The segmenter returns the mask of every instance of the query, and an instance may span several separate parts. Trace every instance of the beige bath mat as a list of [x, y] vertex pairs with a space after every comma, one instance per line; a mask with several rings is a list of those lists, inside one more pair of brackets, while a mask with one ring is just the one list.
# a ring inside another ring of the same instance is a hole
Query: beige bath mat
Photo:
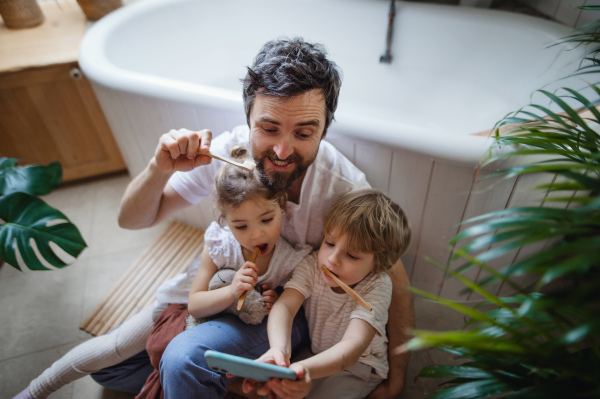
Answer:
[[110, 291], [100, 303], [81, 324], [80, 328], [96, 336], [104, 334], [112, 329], [153, 302], [158, 286], [165, 281], [186, 270], [192, 260], [200, 255], [203, 247], [204, 237], [204, 231], [179, 222], [173, 221], [165, 229], [116, 283]]

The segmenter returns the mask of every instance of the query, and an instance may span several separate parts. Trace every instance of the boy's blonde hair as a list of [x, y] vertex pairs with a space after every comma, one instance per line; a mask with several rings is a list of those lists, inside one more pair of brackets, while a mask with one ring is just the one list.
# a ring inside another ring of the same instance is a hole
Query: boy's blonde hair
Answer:
[[411, 240], [411, 230], [409, 221], [403, 210], [388, 197], [379, 191], [372, 189], [366, 189], [348, 193], [337, 202], [333, 206], [327, 213], [324, 220], [324, 230], [325, 234], [345, 235], [349, 251], [365, 252], [374, 254], [374, 272], [377, 273], [391, 268], [408, 248]]
[[[219, 223], [223, 225], [225, 217], [225, 211], [228, 209], [234, 209], [241, 205], [244, 201], [252, 199], [264, 199], [278, 204], [281, 209], [285, 209], [285, 205], [287, 201], [287, 194], [285, 190], [276, 191], [267, 187], [263, 184], [257, 171], [251, 172], [246, 171], [236, 166], [225, 164], [219, 171], [215, 178], [216, 201]], [[251, 159], [246, 148], [242, 146], [235, 146], [231, 151], [231, 157], [242, 164], [247, 159]]]

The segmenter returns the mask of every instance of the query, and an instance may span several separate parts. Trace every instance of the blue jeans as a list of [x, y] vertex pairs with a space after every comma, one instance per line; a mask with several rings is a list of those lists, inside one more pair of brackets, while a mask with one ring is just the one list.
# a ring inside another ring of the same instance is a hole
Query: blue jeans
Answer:
[[[220, 392], [211, 397], [224, 397], [227, 379], [208, 370], [204, 361], [204, 350], [213, 349], [250, 358], [256, 358], [263, 354], [269, 348], [266, 330], [266, 319], [260, 325], [251, 325], [243, 323], [235, 315], [224, 315], [196, 327], [177, 336], [167, 348], [163, 357], [168, 354], [169, 358], [165, 363], [168, 377], [163, 377], [163, 365], [161, 361], [161, 378], [163, 385], [167, 383], [174, 392], [173, 397], [179, 397], [177, 384], [185, 384], [179, 380], [193, 376], [195, 371], [216, 380], [214, 384], [206, 384], [195, 378], [184, 383], [189, 386], [179, 385], [180, 389], [203, 392], [205, 385], [212, 385], [214, 390]], [[141, 391], [148, 377], [154, 369], [147, 353], [145, 350], [118, 364], [91, 374], [92, 378], [99, 384], [109, 389], [137, 394]], [[307, 324], [302, 307], [293, 323], [292, 345], [295, 350], [303, 341], [308, 342]], [[168, 395], [166, 388], [164, 393]], [[180, 358], [182, 352], [184, 356]]]
[[[176, 336], [169, 344], [163, 354], [160, 364], [161, 381], [165, 395], [165, 399], [201, 398], [205, 399], [222, 398], [226, 395], [226, 384], [230, 379], [209, 369], [204, 358], [204, 351], [209, 350], [214, 350], [253, 359], [258, 358], [269, 349], [267, 330], [267, 317], [261, 324], [255, 325], [245, 324], [236, 315], [224, 314], [212, 320], [199, 325]], [[297, 348], [303, 341], [308, 340], [308, 327], [302, 308], [294, 320], [292, 331], [292, 348]]]
[[132, 357], [118, 364], [101, 370], [90, 375], [98, 384], [112, 390], [126, 392], [138, 395], [143, 387], [148, 377], [154, 370], [146, 350], [143, 351]]

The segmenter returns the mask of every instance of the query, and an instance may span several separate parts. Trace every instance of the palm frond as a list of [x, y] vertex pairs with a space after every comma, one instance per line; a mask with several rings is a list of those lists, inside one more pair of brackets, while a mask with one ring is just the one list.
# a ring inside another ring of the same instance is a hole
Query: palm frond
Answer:
[[[424, 368], [419, 376], [449, 379], [432, 398], [574, 398], [600, 397], [600, 323], [597, 316], [600, 304], [600, 87], [592, 83], [586, 92], [565, 88], [555, 91], [539, 90], [537, 98], [543, 98], [545, 104], [533, 103], [507, 115], [494, 126], [496, 150], [485, 165], [509, 161], [509, 166], [489, 177], [518, 177], [530, 174], [548, 174], [552, 182], [535, 185], [532, 189], [543, 192], [543, 206], [507, 208], [466, 220], [461, 231], [450, 242], [454, 249], [449, 266], [432, 261], [449, 278], [455, 279], [465, 287], [463, 292], [473, 293], [482, 300], [475, 304], [460, 303], [414, 288], [410, 290], [463, 314], [467, 319], [461, 331], [414, 331], [414, 338], [406, 344], [409, 349], [432, 347], [447, 351], [466, 361], [460, 366], [437, 365]], [[556, 44], [567, 43], [586, 47], [580, 68], [573, 74], [600, 74], [600, 20], [580, 28]], [[515, 294], [507, 297], [498, 297], [497, 284], [509, 286]], [[472, 268], [481, 269], [476, 282], [465, 274]], [[504, 266], [491, 267], [490, 261]], [[600, 10], [600, 6], [584, 7]]]

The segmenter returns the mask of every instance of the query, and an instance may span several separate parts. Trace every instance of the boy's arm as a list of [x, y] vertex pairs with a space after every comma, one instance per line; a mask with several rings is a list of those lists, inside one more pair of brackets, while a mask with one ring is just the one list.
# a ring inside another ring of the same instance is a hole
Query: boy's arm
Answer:
[[408, 362], [410, 356], [410, 352], [398, 353], [397, 349], [411, 338], [410, 331], [414, 326], [414, 312], [412, 295], [405, 287], [411, 284], [401, 260], [397, 260], [399, 261], [387, 272], [392, 281], [392, 297], [388, 313], [389, 314], [388, 321], [386, 328], [388, 340], [388, 351], [389, 371], [387, 379], [374, 389], [368, 397], [368, 399], [389, 399], [396, 398], [403, 389], [404, 385]]
[[357, 319], [352, 319], [341, 341], [326, 351], [289, 366], [298, 374], [298, 381], [271, 379], [263, 390], [259, 390], [258, 394], [272, 393], [283, 399], [300, 399], [306, 397], [310, 391], [313, 379], [335, 374], [354, 365], [370, 344], [376, 332], [372, 326], [363, 320]]
[[350, 322], [341, 341], [330, 348], [320, 353], [302, 361], [297, 362], [308, 370], [312, 379], [321, 378], [338, 373], [350, 367], [355, 364], [366, 350], [377, 332], [370, 324], [363, 320], [354, 318]]

